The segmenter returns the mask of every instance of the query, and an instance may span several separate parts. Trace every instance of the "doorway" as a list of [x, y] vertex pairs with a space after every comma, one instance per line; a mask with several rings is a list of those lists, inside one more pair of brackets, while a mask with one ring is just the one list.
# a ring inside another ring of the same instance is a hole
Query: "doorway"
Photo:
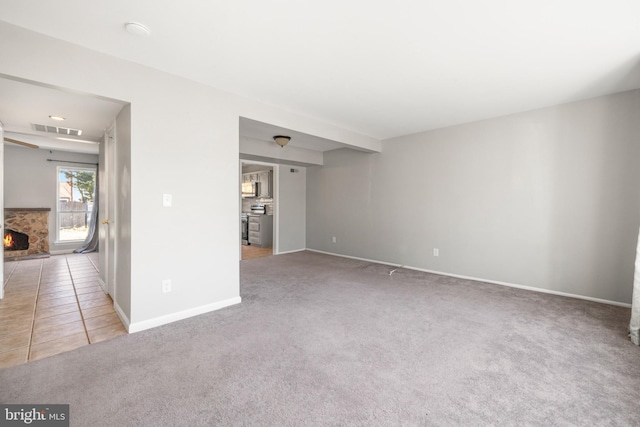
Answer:
[[241, 260], [259, 258], [272, 255], [277, 253], [277, 229], [275, 220], [277, 213], [278, 200], [277, 191], [277, 177], [278, 165], [269, 163], [241, 160], [240, 165], [241, 174], [240, 179], [240, 207], [241, 211], [240, 220], [241, 227], [240, 238]]
[[[98, 144], [108, 125], [129, 103], [88, 94], [81, 94], [22, 79], [3, 76], [0, 80], [0, 92], [7, 95], [0, 99], [1, 110], [13, 113], [4, 123], [4, 136], [28, 143], [21, 145], [0, 146], [0, 160], [4, 165], [4, 185], [0, 185], [0, 221], [6, 206], [10, 208], [39, 206], [49, 211], [49, 251], [41, 257], [0, 263], [0, 276], [3, 280], [0, 308], [0, 367], [11, 366], [108, 339], [127, 332], [114, 308], [114, 302], [106, 292], [109, 286], [101, 287], [99, 277], [100, 261], [98, 253], [78, 254], [70, 253], [83, 242], [58, 241], [56, 213], [59, 204], [56, 194], [56, 173], [49, 170], [49, 165], [55, 169], [55, 163], [49, 159], [98, 164]], [[69, 130], [63, 138], [38, 129], [33, 123], [49, 123], [50, 117], [42, 117], [43, 110], [49, 113], [64, 113]], [[114, 245], [110, 245], [110, 258], [104, 266], [104, 271], [113, 271], [115, 259]], [[113, 207], [115, 197], [112, 193], [99, 199]], [[83, 130], [82, 137], [69, 138], [76, 127]], [[103, 174], [115, 176], [113, 160]], [[110, 294], [115, 295], [115, 281], [107, 281], [113, 285]], [[77, 119], [89, 111], [91, 115]]]

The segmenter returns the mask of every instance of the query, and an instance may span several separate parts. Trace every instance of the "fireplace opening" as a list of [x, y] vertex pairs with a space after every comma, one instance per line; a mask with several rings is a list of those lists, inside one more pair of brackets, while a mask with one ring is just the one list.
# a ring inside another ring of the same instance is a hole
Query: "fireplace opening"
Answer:
[[4, 235], [4, 251], [13, 251], [28, 250], [29, 246], [29, 236], [23, 233], [8, 229], [6, 229]]

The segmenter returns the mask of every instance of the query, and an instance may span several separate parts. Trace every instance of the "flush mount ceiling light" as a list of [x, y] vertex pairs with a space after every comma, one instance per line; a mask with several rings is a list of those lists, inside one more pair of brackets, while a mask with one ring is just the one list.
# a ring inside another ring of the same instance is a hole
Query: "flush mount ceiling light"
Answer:
[[287, 136], [284, 136], [278, 135], [273, 137], [274, 141], [282, 148], [290, 142], [291, 137]]
[[147, 36], [151, 33], [150, 32], [149, 28], [142, 24], [137, 22], [128, 22], [123, 25], [128, 33], [138, 36]]
[[57, 121], [62, 121], [66, 120], [66, 118], [61, 116], [53, 115], [49, 115], [49, 119], [50, 118]]

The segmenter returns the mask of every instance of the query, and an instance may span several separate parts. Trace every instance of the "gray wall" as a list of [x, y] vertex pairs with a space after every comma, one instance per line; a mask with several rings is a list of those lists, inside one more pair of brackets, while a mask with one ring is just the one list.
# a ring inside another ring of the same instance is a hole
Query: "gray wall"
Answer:
[[90, 167], [90, 166], [56, 162], [48, 162], [47, 159], [58, 159], [81, 162], [98, 163], [98, 155], [75, 153], [16, 147], [10, 144], [5, 144], [4, 169], [4, 202], [6, 208], [50, 208], [49, 223], [49, 233], [50, 249], [51, 253], [71, 252], [83, 243], [56, 243], [57, 167], [59, 166]]
[[132, 218], [131, 211], [131, 105], [126, 105], [120, 112], [116, 118], [115, 169], [115, 186], [117, 197], [116, 208], [115, 241], [116, 246], [115, 275], [115, 302], [124, 315], [131, 321], [136, 319], [132, 316], [131, 303], [132, 296], [131, 279], [132, 252], [131, 248], [132, 230], [131, 223]]
[[[297, 166], [283, 165], [278, 166], [278, 221], [278, 249], [279, 253], [302, 250], [306, 248], [306, 168]], [[293, 168], [296, 172], [290, 172]]]
[[[325, 153], [324, 166], [309, 168], [307, 183], [307, 248], [455, 274], [626, 303], [631, 301], [634, 251], [640, 219], [640, 168], [637, 163], [640, 158], [640, 90], [382, 141], [382, 153], [370, 155], [346, 149]], [[440, 248], [440, 257], [433, 256], [433, 248]]]

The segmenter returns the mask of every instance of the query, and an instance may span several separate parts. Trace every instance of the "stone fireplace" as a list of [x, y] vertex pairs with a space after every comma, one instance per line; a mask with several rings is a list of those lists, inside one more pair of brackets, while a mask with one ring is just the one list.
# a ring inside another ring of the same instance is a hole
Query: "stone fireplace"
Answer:
[[5, 217], [4, 228], [4, 258], [10, 258], [49, 256], [49, 237], [48, 220], [50, 208], [5, 208], [4, 213]]

